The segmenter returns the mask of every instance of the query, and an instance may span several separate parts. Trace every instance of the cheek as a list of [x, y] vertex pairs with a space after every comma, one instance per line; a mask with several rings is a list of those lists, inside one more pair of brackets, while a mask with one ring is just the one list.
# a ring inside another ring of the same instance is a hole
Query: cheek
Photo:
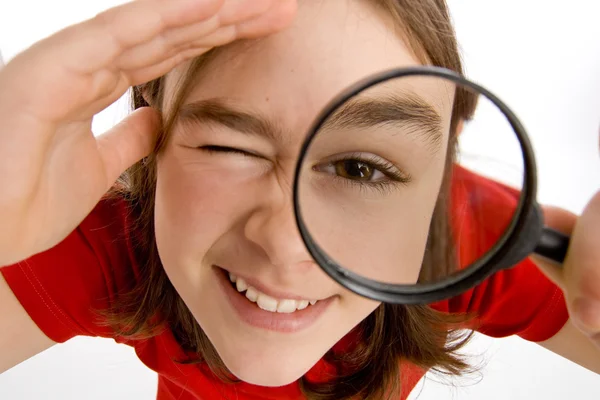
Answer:
[[418, 278], [426, 245], [432, 216], [439, 190], [435, 180], [424, 179], [407, 187], [394, 189], [392, 193], [384, 194], [374, 192], [370, 199], [356, 191], [363, 189], [324, 189], [320, 186], [315, 186], [302, 198], [303, 204], [302, 210], [306, 225], [314, 240], [332, 259], [345, 268], [368, 278], [391, 283], [404, 284], [415, 283]]
[[155, 206], [155, 221], [157, 245], [164, 265], [168, 269], [170, 265], [188, 265], [192, 268], [202, 262], [209, 249], [223, 235], [234, 228], [239, 221], [248, 213], [250, 205], [239, 200], [251, 198], [251, 187], [248, 177], [224, 168], [204, 166], [183, 160], [171, 150], [167, 150], [159, 159], [157, 167], [157, 184]]
[[343, 296], [341, 307], [344, 307], [343, 318], [343, 322], [340, 321], [340, 325], [344, 327], [346, 331], [352, 330], [347, 327], [357, 325], [367, 317], [382, 304], [382, 303], [363, 297], [351, 292], [347, 291]]

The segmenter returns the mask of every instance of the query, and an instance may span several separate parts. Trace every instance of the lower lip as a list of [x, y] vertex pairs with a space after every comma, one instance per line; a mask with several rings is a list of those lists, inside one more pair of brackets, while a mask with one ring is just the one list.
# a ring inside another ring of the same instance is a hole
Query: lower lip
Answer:
[[316, 303], [302, 310], [298, 310], [292, 313], [283, 313], [271, 312], [260, 309], [257, 304], [247, 299], [244, 294], [238, 292], [232, 285], [228, 278], [227, 272], [220, 268], [216, 267], [214, 269], [221, 288], [239, 317], [248, 324], [254, 327], [271, 331], [286, 333], [294, 333], [308, 328], [313, 325], [333, 301], [333, 297], [324, 300], [320, 300]]

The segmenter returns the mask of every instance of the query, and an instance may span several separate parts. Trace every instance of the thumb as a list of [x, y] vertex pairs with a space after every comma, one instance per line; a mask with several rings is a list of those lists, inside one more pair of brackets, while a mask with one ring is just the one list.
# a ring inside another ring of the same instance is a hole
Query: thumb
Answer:
[[150, 107], [144, 107], [136, 110], [107, 132], [97, 138], [97, 146], [104, 164], [105, 174], [107, 181], [107, 189], [111, 187], [118, 178], [125, 170], [144, 157], [151, 153], [155, 145], [157, 136], [162, 126], [161, 114], [156, 110]]
[[567, 298], [571, 317], [576, 326], [589, 335], [598, 335], [600, 331], [600, 192], [598, 192], [587, 205], [582, 215], [578, 220], [572, 235], [569, 251], [565, 260], [564, 271]]

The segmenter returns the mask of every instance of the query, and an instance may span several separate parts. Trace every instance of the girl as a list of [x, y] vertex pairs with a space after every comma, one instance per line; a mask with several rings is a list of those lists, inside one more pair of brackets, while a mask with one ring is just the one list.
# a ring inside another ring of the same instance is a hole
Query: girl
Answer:
[[[361, 298], [332, 283], [311, 260], [296, 231], [290, 200], [290, 180], [299, 147], [314, 116], [336, 93], [363, 77], [387, 68], [431, 64], [461, 72], [461, 64], [445, 4], [441, 1], [377, 0], [293, 1], [141, 0], [114, 9], [50, 37], [15, 58], [0, 73], [0, 220], [0, 262], [3, 279], [0, 283], [0, 369], [5, 370], [36, 353], [78, 335], [109, 337], [134, 347], [141, 360], [159, 374], [158, 399], [405, 398], [426, 370], [433, 368], [457, 374], [469, 369], [456, 353], [467, 340], [456, 329], [473, 326], [491, 336], [521, 335], [600, 373], [600, 357], [593, 338], [600, 329], [589, 300], [600, 299], [598, 273], [593, 264], [600, 256], [588, 240], [597, 236], [600, 200], [595, 198], [580, 218], [549, 209], [548, 224], [574, 234], [564, 275], [538, 260], [546, 275], [528, 260], [456, 298], [426, 306], [388, 306]], [[401, 263], [417, 274], [445, 256], [439, 235], [445, 223], [436, 185], [429, 186], [412, 212], [418, 218], [405, 224], [414, 241]], [[470, 117], [476, 102], [463, 94], [454, 104], [442, 104], [445, 130], [442, 149], [413, 169], [426, 182], [445, 182], [460, 121]], [[90, 131], [91, 117], [122, 95], [132, 85], [136, 111], [107, 134], [95, 139]], [[515, 198], [493, 182], [465, 173], [457, 178], [486, 192], [499, 206], [513, 207]], [[484, 230], [473, 217], [460, 222]]]

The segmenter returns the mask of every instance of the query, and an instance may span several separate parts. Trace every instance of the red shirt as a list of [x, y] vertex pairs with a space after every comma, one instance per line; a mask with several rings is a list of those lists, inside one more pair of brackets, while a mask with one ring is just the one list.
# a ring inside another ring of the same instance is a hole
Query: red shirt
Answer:
[[[2, 268], [2, 274], [20, 302], [41, 330], [52, 340], [62, 343], [78, 335], [114, 338], [110, 329], [99, 325], [92, 310], [107, 309], [120, 294], [135, 285], [138, 272], [131, 245], [125, 234], [130, 223], [123, 201], [105, 201], [101, 202], [73, 233], [57, 246], [18, 264]], [[534, 264], [527, 260], [512, 269], [499, 272], [475, 288], [455, 298], [432, 305], [435, 309], [446, 312], [474, 312], [479, 316], [480, 332], [493, 337], [516, 335], [531, 341], [544, 341], [558, 332], [569, 318], [562, 292], [543, 275]], [[218, 380], [205, 365], [177, 365], [171, 360], [184, 358], [183, 352], [169, 330], [160, 335], [146, 340], [133, 341], [116, 337], [117, 342], [133, 346], [142, 362], [159, 374], [158, 400], [186, 400], [232, 398], [243, 400], [272, 399], [303, 399], [297, 383], [277, 388], [267, 388], [246, 384], [227, 385]], [[453, 210], [463, 234], [458, 242], [460, 258], [463, 262], [473, 259], [498, 236], [516, 203], [516, 195], [514, 191], [457, 168], [453, 183], [453, 196], [455, 200], [469, 200], [470, 207]], [[425, 372], [406, 363], [401, 369], [402, 394], [400, 399], [405, 399]], [[308, 373], [312, 379], [318, 380], [329, 366], [322, 359]]]

